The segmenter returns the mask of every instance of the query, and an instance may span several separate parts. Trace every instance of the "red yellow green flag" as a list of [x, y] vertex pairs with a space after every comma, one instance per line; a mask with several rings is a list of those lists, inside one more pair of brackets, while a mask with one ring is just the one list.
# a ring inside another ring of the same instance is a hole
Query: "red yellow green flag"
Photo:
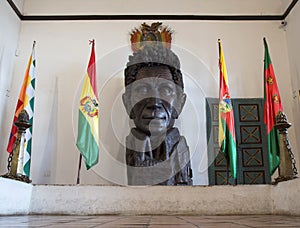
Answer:
[[280, 161], [279, 146], [279, 136], [278, 131], [274, 128], [275, 122], [275, 117], [279, 111], [283, 111], [282, 107], [281, 100], [277, 84], [276, 79], [271, 60], [266, 39], [263, 39], [265, 51], [264, 60], [264, 122], [266, 125], [266, 129], [267, 133], [269, 162], [270, 174], [272, 175], [275, 171], [279, 165]]
[[99, 141], [98, 118], [98, 98], [96, 80], [96, 73], [95, 50], [95, 42], [93, 39], [92, 43], [92, 47], [91, 54], [87, 70], [82, 88], [80, 99], [79, 109], [78, 124], [78, 132], [77, 141], [76, 145], [83, 157], [86, 165], [86, 168], [89, 169], [98, 163], [99, 147]]
[[227, 73], [224, 55], [220, 39], [218, 40], [219, 50], [219, 57], [220, 79], [219, 104], [219, 142], [220, 150], [225, 156], [228, 160], [232, 177], [235, 178], [237, 177], [237, 161], [236, 142], [235, 135], [234, 118], [232, 105], [231, 98], [229, 92]]
[[[30, 56], [22, 85], [19, 95], [18, 100], [16, 107], [12, 126], [8, 144], [7, 147], [7, 152], [12, 154], [14, 147], [16, 141], [18, 129], [14, 124], [17, 120], [19, 113], [24, 109], [26, 110], [29, 116], [29, 122], [32, 126], [33, 124], [34, 105], [35, 83], [35, 70], [36, 66], [35, 51], [35, 41], [34, 41], [31, 55]], [[33, 125], [32, 127], [28, 128], [24, 134], [24, 156], [19, 158], [21, 166], [23, 166], [18, 172], [20, 171], [22, 175], [29, 177], [30, 175], [31, 154], [32, 146], [32, 135]]]

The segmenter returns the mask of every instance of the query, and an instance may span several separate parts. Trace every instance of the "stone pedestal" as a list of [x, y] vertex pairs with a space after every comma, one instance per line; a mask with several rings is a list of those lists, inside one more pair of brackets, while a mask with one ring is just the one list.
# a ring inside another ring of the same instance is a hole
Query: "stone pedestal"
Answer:
[[17, 136], [12, 153], [9, 155], [8, 164], [8, 173], [1, 176], [3, 177], [13, 179], [24, 182], [29, 183], [32, 181], [27, 176], [23, 175], [23, 165], [24, 149], [24, 145], [25, 141], [24, 136], [26, 129], [32, 126], [29, 122], [29, 116], [26, 110], [22, 110], [19, 114], [17, 121], [14, 123], [18, 129], [18, 133]]
[[281, 111], [277, 114], [276, 118], [276, 122], [275, 127], [279, 131], [280, 143], [279, 142], [280, 149], [280, 160], [279, 173], [279, 177], [276, 178], [275, 181], [276, 182], [284, 181], [293, 179], [297, 177], [297, 168], [296, 170], [294, 155], [291, 148], [288, 137], [288, 133], [287, 129], [292, 125], [288, 122], [286, 115], [282, 112]]

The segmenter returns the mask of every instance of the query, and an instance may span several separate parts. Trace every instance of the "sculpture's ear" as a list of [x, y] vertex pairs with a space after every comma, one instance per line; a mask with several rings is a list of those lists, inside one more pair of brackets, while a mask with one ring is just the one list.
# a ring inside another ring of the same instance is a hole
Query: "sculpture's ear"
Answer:
[[133, 107], [131, 107], [130, 96], [129, 92], [126, 91], [122, 96], [122, 100], [125, 107], [126, 111], [130, 118], [130, 119], [134, 119], [135, 117], [133, 110]]
[[178, 97], [179, 101], [178, 99], [178, 107], [176, 109], [175, 115], [173, 118], [177, 119], [182, 111], [183, 108], [186, 101], [186, 97], [187, 97], [185, 93], [183, 93], [179, 96], [181, 97]]
[[185, 104], [187, 95], [184, 93], [182, 93], [180, 100], [181, 104], [180, 109], [178, 115], [180, 115], [180, 112], [181, 114], [183, 108]]

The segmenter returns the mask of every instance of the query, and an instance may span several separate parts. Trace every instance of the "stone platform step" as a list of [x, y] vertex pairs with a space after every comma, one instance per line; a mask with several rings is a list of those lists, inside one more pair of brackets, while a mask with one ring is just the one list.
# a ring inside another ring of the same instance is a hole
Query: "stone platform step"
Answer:
[[249, 185], [227, 186], [143, 186], [136, 187], [122, 186], [71, 185], [33, 185], [4, 178], [0, 178], [0, 215], [25, 214], [53, 214], [76, 215], [103, 215], [107, 214], [142, 215], [146, 214], [150, 215], [168, 215], [172, 214], [189, 215], [236, 215], [259, 214], [277, 214], [300, 215], [300, 179], [282, 182], [277, 185]]

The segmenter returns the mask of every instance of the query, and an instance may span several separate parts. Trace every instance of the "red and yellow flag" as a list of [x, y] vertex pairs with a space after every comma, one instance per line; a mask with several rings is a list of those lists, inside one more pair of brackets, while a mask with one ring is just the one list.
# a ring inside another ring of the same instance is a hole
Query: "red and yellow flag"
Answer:
[[266, 126], [268, 145], [269, 162], [270, 174], [272, 175], [280, 164], [279, 141], [279, 136], [278, 131], [274, 128], [275, 122], [275, 117], [279, 111], [283, 111], [279, 91], [277, 84], [276, 79], [271, 60], [269, 53], [266, 38], [263, 39], [265, 51], [264, 62], [264, 122]]
[[84, 158], [87, 170], [98, 163], [99, 147], [99, 141], [98, 118], [98, 98], [96, 80], [96, 73], [95, 50], [95, 40], [91, 41], [92, 46], [91, 54], [86, 74], [84, 79], [84, 83], [82, 87], [82, 90], [80, 98], [79, 108], [78, 125], [77, 147]]
[[233, 110], [232, 105], [231, 98], [229, 92], [227, 73], [224, 55], [220, 39], [218, 40], [219, 50], [219, 58], [220, 80], [219, 103], [219, 142], [220, 150], [225, 156], [228, 160], [232, 177], [235, 178], [237, 177], [237, 157], [236, 146], [235, 131]]

